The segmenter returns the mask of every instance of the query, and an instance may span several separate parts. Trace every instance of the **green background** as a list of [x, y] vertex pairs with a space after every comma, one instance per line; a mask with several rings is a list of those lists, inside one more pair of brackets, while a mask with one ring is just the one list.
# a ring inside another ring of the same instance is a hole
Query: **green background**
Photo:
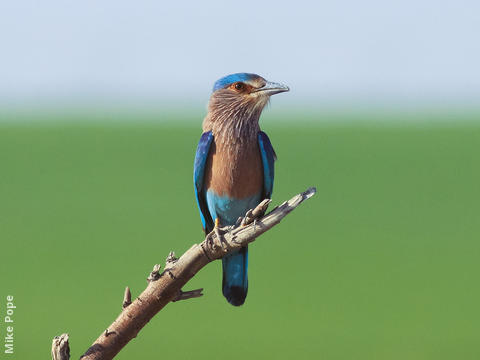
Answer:
[[[249, 293], [245, 306], [234, 308], [222, 298], [220, 261], [207, 266], [185, 288], [204, 287], [204, 297], [167, 305], [117, 357], [121, 359], [177, 358], [182, 359], [315, 359], [480, 359], [479, 225], [480, 221], [480, 123], [468, 120], [456, 122], [400, 121], [377, 123], [354, 118], [350, 121], [312, 122], [266, 122], [263, 127], [270, 137], [278, 156], [273, 200], [275, 205], [314, 185], [319, 193], [250, 246]], [[48, 359], [52, 337], [67, 331], [71, 337], [72, 360], [79, 357], [120, 312], [124, 288], [127, 284], [135, 297], [142, 291], [154, 263], [163, 263], [170, 250], [180, 254], [203, 238], [192, 186], [192, 164], [201, 124], [184, 118], [163, 124], [135, 119], [123, 122], [95, 121], [1, 123], [0, 128], [0, 219], [2, 287], [0, 304], [5, 304], [7, 294], [13, 295], [17, 307], [14, 318], [15, 359]], [[3, 319], [6, 305], [0, 305]]]

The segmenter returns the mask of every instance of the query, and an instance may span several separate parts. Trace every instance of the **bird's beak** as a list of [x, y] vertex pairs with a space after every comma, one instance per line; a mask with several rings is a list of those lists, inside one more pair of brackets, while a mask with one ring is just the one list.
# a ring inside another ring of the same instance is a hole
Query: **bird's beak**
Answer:
[[277, 83], [271, 82], [267, 82], [264, 86], [255, 90], [254, 92], [258, 92], [269, 96], [279, 93], [289, 91], [289, 89], [287, 86]]

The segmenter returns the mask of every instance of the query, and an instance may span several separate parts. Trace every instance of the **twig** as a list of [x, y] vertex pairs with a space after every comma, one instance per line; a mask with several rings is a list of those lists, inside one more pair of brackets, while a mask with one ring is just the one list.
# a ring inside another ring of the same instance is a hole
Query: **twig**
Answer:
[[52, 360], [68, 360], [70, 359], [69, 336], [68, 334], [63, 334], [59, 336], [55, 336], [52, 342]]
[[160, 275], [159, 271], [161, 267], [161, 265], [157, 264], [155, 264], [152, 271], [147, 278], [147, 281], [154, 281], [159, 279], [160, 277]]
[[122, 306], [123, 310], [131, 304], [131, 293], [129, 287], [127, 286], [124, 293], [124, 298]]
[[165, 269], [169, 268], [175, 264], [178, 260], [178, 258], [176, 258], [175, 253], [174, 251], [171, 251], [167, 257], [166, 260]]
[[97, 359], [108, 360], [113, 358], [129, 341], [135, 337], [151, 318], [170, 302], [201, 296], [201, 289], [186, 292], [182, 292], [182, 287], [202, 268], [210, 262], [237, 250], [251, 242], [277, 224], [287, 215], [305, 200], [313, 196], [316, 192], [316, 188], [309, 188], [308, 190], [295, 196], [274, 209], [268, 214], [262, 217], [270, 201], [264, 201], [255, 208], [247, 213], [238, 226], [221, 228], [218, 232], [212, 231], [201, 244], [195, 244], [178, 259], [172, 251], [167, 258], [165, 270], [160, 274], [160, 265], [156, 265], [148, 278], [149, 282], [146, 289], [127, 307], [122, 312], [108, 328], [107, 333], [102, 333], [80, 359], [85, 360], [92, 360]]
[[202, 292], [203, 290], [203, 288], [202, 288], [190, 291], [183, 292], [185, 291], [180, 291], [176, 298], [173, 299], [172, 302], [180, 301], [181, 300], [185, 300], [189, 299], [203, 296]]
[[252, 210], [248, 210], [245, 216], [241, 221], [241, 225], [245, 226], [253, 222], [257, 219], [263, 216], [268, 207], [271, 202], [271, 199], [264, 199], [261, 203], [256, 206], [256, 208]]

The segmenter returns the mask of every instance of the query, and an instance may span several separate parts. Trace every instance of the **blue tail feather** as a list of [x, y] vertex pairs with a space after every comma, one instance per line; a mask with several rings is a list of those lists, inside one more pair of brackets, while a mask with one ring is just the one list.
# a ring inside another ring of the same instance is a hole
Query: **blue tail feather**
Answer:
[[248, 262], [248, 247], [245, 247], [236, 252], [227, 256], [222, 259], [223, 271], [223, 281], [222, 286], [223, 294], [229, 303], [235, 306], [239, 306], [243, 304], [247, 295], [248, 287], [248, 278], [247, 274]]

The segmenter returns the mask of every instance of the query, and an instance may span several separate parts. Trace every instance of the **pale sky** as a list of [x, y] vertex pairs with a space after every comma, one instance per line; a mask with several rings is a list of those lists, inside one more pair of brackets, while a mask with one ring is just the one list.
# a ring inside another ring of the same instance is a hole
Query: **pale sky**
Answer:
[[206, 102], [214, 82], [224, 75], [235, 72], [253, 72], [273, 81], [288, 84], [292, 90], [285, 101], [318, 103], [332, 101], [383, 102], [476, 102], [480, 94], [480, 2], [476, 0], [467, 1], [417, 0], [388, 1], [377, 0], [351, 1], [183, 1], [55, 0], [30, 1], [13, 0], [0, 2], [0, 104], [37, 102], [70, 103], [86, 101], [106, 102], [167, 101], [178, 99], [196, 104]]

